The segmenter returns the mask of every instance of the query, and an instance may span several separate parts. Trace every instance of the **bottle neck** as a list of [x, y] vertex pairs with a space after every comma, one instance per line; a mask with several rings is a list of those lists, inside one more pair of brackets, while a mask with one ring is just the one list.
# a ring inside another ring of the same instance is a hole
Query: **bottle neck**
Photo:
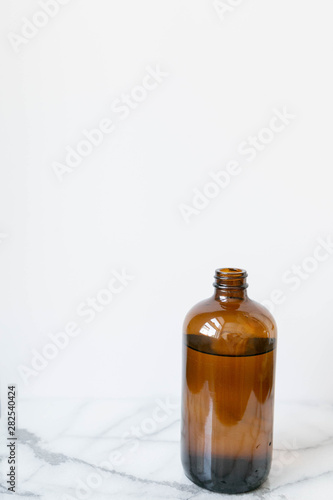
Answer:
[[216, 288], [215, 295], [215, 300], [225, 301], [231, 299], [237, 299], [242, 300], [247, 297], [247, 293], [246, 289], [248, 285], [246, 281], [247, 276], [247, 272], [244, 270], [236, 268], [223, 268], [216, 270], [215, 275], [214, 287]]

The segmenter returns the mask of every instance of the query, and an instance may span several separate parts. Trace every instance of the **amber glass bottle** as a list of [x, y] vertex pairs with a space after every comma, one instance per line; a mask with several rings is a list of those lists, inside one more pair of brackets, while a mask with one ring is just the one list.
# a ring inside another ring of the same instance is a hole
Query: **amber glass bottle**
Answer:
[[214, 286], [216, 290], [212, 297], [199, 303], [187, 314], [184, 325], [181, 453], [184, 470], [189, 479], [204, 488], [223, 493], [241, 493], [257, 488], [267, 478], [271, 463], [273, 439], [273, 410], [276, 343], [276, 325], [272, 316], [264, 307], [248, 298], [246, 278], [248, 274], [242, 269], [224, 268], [216, 270]]

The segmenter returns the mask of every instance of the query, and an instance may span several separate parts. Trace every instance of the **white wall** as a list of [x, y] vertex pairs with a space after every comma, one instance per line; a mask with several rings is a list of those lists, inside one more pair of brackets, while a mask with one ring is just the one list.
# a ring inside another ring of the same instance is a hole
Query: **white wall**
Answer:
[[[238, 266], [249, 270], [250, 296], [260, 301], [267, 300], [274, 289], [281, 289], [274, 310], [280, 332], [277, 379], [277, 398], [332, 399], [332, 285], [333, 255], [321, 249], [310, 261], [320, 239], [332, 236], [332, 96], [331, 43], [332, 2], [245, 0], [220, 17], [210, 0], [121, 0], [73, 0], [53, 11], [53, 19], [41, 14], [40, 1], [13, 0], [1, 3], [1, 78], [0, 293], [2, 385], [16, 381], [22, 396], [130, 396], [180, 392], [181, 326], [186, 311], [196, 302], [211, 294], [214, 269], [225, 266]], [[64, 164], [67, 147], [75, 148], [84, 137], [83, 131], [95, 128], [106, 118], [113, 121], [113, 129], [72, 172], [64, 173], [61, 183], [54, 170], [55, 161]], [[27, 374], [28, 384], [24, 384], [17, 367], [31, 367], [33, 349], [41, 353], [50, 339], [47, 335], [62, 332], [69, 322], [75, 322], [79, 329], [75, 338], [60, 336], [68, 345], [51, 359], [45, 369]], [[112, 278], [112, 270], [123, 270], [134, 277], [90, 323], [92, 312], [79, 317], [77, 309], [89, 297], [96, 297]], [[180, 205], [191, 205], [195, 188], [217, 195], [185, 222]], [[229, 183], [217, 189], [206, 184], [212, 181], [209, 173], [227, 169], [230, 161], [236, 161]], [[158, 65], [164, 75], [156, 85], [147, 77], [144, 83], [156, 87], [145, 94], [135, 87]], [[132, 92], [143, 101], [121, 112], [117, 98]], [[268, 143], [250, 151], [244, 142], [257, 134]], [[303, 265], [309, 270], [298, 282], [292, 278], [292, 265]], [[292, 115], [289, 119], [271, 121], [277, 112]], [[24, 18], [46, 26], [35, 29]], [[269, 123], [280, 132], [262, 131]]]

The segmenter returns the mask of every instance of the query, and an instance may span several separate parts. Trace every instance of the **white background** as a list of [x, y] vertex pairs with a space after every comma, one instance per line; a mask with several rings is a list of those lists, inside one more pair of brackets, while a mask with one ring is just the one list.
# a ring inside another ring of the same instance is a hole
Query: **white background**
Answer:
[[[15, 381], [24, 396], [146, 396], [164, 393], [179, 395], [181, 371], [181, 334], [183, 318], [191, 305], [212, 294], [214, 268], [228, 266], [244, 267], [249, 273], [249, 296], [259, 301], [267, 300], [274, 289], [281, 289], [284, 301], [273, 309], [279, 327], [277, 399], [332, 399], [332, 285], [333, 255], [329, 255], [294, 291], [283, 280], [284, 273], [313, 255], [319, 237], [326, 239], [332, 234], [332, 155], [333, 75], [331, 64], [333, 2], [245, 0], [221, 17], [210, 0], [95, 0], [72, 0], [16, 52], [8, 39], [8, 33], [21, 34], [23, 16], [30, 20], [41, 8], [37, 1], [1, 1], [1, 100], [0, 271], [1, 365], [2, 385]], [[116, 121], [116, 129], [60, 183], [53, 169], [54, 162], [64, 162], [67, 146], [76, 147], [86, 129], [94, 129], [105, 116]], [[31, 366], [33, 348], [40, 353], [49, 341], [48, 333], [61, 332], [69, 321], [78, 321], [83, 331], [26, 385], [18, 373], [18, 366]], [[230, 160], [238, 160], [242, 170], [201, 212], [184, 222], [179, 206], [192, 203], [195, 188], [202, 190], [211, 180], [208, 173], [224, 169]], [[77, 316], [77, 306], [87, 298], [96, 296], [112, 277], [112, 269], [125, 270], [135, 277], [89, 325]], [[124, 121], [111, 111], [112, 102], [141, 83], [150, 65], [169, 74]], [[238, 152], [239, 144], [268, 125], [275, 109], [285, 108], [296, 117], [250, 162]]]

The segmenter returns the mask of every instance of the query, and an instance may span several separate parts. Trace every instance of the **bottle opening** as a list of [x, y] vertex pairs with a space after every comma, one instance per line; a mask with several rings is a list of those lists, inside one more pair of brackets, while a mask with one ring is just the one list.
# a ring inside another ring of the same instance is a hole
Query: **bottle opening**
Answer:
[[214, 287], [221, 289], [244, 289], [248, 287], [246, 280], [247, 276], [248, 276], [246, 271], [242, 269], [238, 268], [220, 268], [215, 271], [215, 278]]

